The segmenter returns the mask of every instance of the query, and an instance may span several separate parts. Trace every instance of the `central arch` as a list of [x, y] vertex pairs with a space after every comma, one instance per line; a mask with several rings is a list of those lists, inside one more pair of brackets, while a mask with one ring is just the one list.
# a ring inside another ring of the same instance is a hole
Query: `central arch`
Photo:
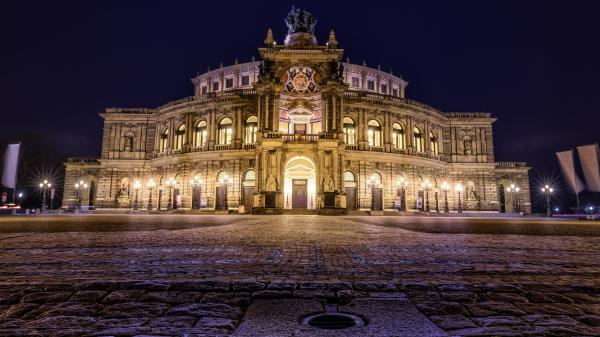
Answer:
[[284, 208], [289, 209], [296, 208], [315, 209], [316, 205], [316, 166], [312, 160], [304, 156], [295, 156], [288, 160], [285, 166], [284, 177]]

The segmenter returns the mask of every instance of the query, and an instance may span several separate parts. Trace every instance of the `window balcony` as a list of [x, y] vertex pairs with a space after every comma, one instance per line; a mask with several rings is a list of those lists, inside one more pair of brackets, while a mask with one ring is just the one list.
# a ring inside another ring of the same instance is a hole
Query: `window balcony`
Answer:
[[215, 145], [215, 150], [219, 151], [224, 150], [229, 150], [231, 146], [231, 144], [219, 144]]

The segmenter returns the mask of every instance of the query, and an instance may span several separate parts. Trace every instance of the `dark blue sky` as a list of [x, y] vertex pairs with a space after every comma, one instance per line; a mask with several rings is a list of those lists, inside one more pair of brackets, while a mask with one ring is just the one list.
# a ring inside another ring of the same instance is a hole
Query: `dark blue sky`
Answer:
[[600, 1], [448, 1], [366, 1], [354, 4], [348, 1], [238, 1], [16, 1], [2, 3], [0, 26], [2, 41], [0, 86], [2, 138], [19, 139], [25, 134], [38, 133], [54, 145], [60, 155], [99, 155], [102, 122], [98, 114], [106, 107], [153, 107], [194, 93], [189, 78], [209, 67], [216, 68], [220, 62], [231, 64], [235, 58], [245, 62], [255, 55], [268, 27], [272, 27], [279, 43], [284, 39], [285, 28], [283, 20], [293, 4], [312, 12], [317, 18], [317, 37], [322, 44], [331, 28], [335, 29], [338, 41], [352, 62], [360, 64], [364, 58], [370, 66], [381, 65], [384, 70], [392, 69], [410, 82], [406, 96], [446, 111], [488, 111], [500, 120], [494, 125], [497, 160], [527, 161], [540, 172], [556, 166], [554, 151], [600, 140], [600, 111], [597, 100], [600, 84]]

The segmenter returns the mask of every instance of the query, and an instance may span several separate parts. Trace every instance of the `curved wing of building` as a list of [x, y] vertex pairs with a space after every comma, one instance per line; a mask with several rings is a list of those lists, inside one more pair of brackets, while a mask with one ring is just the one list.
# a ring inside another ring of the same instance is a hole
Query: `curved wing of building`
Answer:
[[[312, 209], [325, 214], [340, 214], [361, 210], [382, 211], [386, 210], [440, 212], [474, 211], [505, 212], [530, 212], [528, 168], [525, 163], [495, 162], [492, 126], [496, 118], [485, 112], [444, 112], [405, 97], [407, 81], [390, 73], [345, 61], [333, 31], [329, 35], [326, 44], [319, 44], [314, 34], [314, 17], [305, 11], [294, 9], [287, 17], [288, 34], [283, 45], [277, 45], [270, 30], [259, 51], [261, 60], [218, 68], [193, 78], [194, 95], [167, 103], [159, 107], [134, 109], [110, 108], [103, 113], [104, 127], [101, 158], [69, 158], [66, 169], [63, 206], [83, 204], [103, 208], [129, 208], [159, 210], [213, 210], [264, 213], [278, 213], [286, 209]], [[81, 191], [72, 187], [80, 179], [88, 182], [89, 190]], [[519, 186], [518, 192], [505, 188], [511, 185]]]

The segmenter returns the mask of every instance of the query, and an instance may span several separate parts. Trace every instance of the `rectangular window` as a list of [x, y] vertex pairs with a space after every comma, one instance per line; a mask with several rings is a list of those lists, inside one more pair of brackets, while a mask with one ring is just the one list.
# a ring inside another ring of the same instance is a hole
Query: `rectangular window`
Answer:
[[213, 82], [212, 92], [213, 91], [218, 91], [219, 89], [219, 82]]
[[381, 87], [381, 93], [386, 94], [388, 93], [387, 86], [386, 84], [382, 84]]
[[201, 89], [201, 94], [203, 94], [203, 95], [207, 93], [207, 86], [202, 86]]
[[359, 78], [357, 77], [352, 77], [351, 80], [351, 85], [354, 87], [359, 87], [360, 83], [359, 85]]
[[398, 89], [392, 89], [392, 94], [394, 97], [398, 97]]
[[228, 88], [232, 88], [233, 86], [233, 78], [227, 78], [225, 81], [225, 87]]
[[375, 84], [374, 80], [368, 80], [367, 83], [367, 89], [370, 90], [375, 90]]
[[245, 75], [241, 77], [241, 84], [242, 86], [246, 86], [249, 85], [250, 81], [249, 83], [249, 75]]

